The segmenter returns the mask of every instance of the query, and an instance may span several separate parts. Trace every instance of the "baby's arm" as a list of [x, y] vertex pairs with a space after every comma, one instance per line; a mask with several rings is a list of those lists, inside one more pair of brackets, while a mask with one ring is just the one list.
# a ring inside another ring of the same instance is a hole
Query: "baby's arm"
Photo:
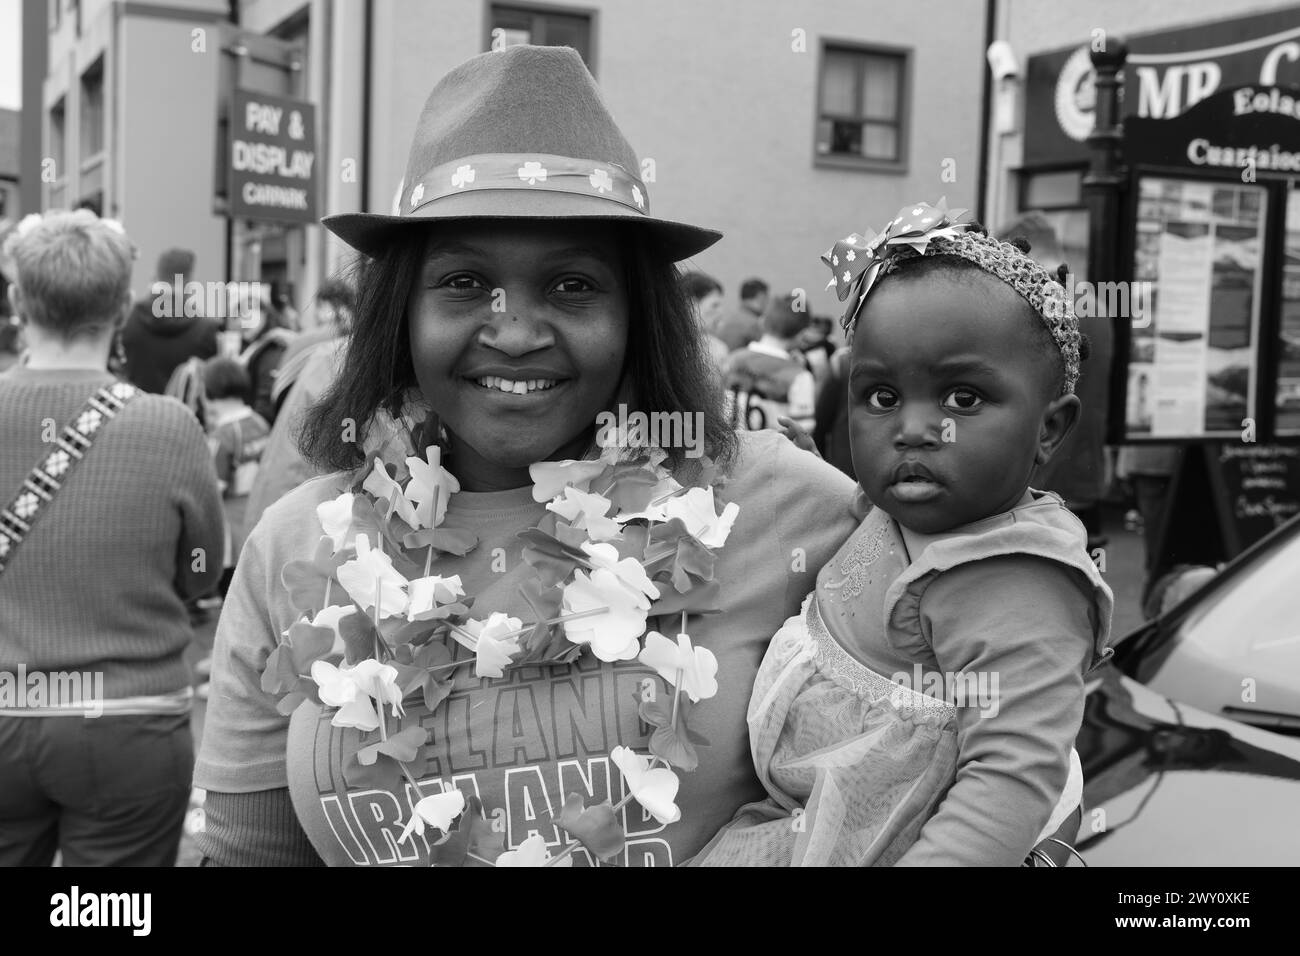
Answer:
[[988, 689], [997, 681], [996, 711], [974, 700], [958, 711], [959, 762], [955, 783], [916, 843], [897, 864], [905, 866], [948, 865], [1019, 866], [1055, 807], [1067, 778], [1069, 753], [1081, 724], [1084, 704], [1083, 675], [1092, 652], [1091, 602], [1076, 572], [1050, 561], [1011, 554], [964, 565], [940, 575], [922, 596], [921, 623], [942, 671], [979, 675]]

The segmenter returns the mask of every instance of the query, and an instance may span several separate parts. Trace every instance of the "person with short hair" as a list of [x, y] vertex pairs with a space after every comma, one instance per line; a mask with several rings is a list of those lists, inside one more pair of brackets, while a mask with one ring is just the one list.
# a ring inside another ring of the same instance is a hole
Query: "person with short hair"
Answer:
[[829, 362], [836, 349], [836, 344], [830, 339], [835, 322], [828, 316], [812, 315], [809, 324], [800, 334], [796, 342], [796, 347], [802, 355], [814, 377], [819, 395], [829, 375]]
[[277, 409], [273, 394], [283, 357], [296, 338], [296, 333], [284, 326], [284, 319], [273, 303], [270, 287], [262, 284], [259, 294], [248, 294], [239, 303], [240, 316], [241, 350], [237, 359], [247, 370], [251, 384], [250, 405], [266, 422], [273, 424], [277, 416]]
[[311, 327], [298, 333], [287, 345], [280, 359], [271, 392], [271, 398], [278, 418], [286, 396], [315, 354], [323, 348], [332, 349], [336, 343], [346, 337], [350, 329], [355, 308], [355, 295], [352, 285], [344, 277], [334, 277], [324, 281], [318, 289], [313, 308], [309, 312], [313, 321]]
[[0, 373], [0, 669], [11, 684], [18, 668], [64, 680], [80, 696], [10, 701], [0, 709], [0, 866], [49, 865], [59, 851], [65, 866], [173, 865], [189, 798], [193, 759], [191, 671], [183, 655], [193, 636], [185, 601], [211, 592], [221, 572], [222, 518], [217, 481], [202, 430], [183, 405], [116, 380], [106, 369], [112, 338], [131, 303], [129, 283], [135, 248], [118, 224], [83, 210], [28, 217], [4, 244], [17, 269], [9, 295], [28, 342], [28, 361]]
[[730, 354], [724, 370], [726, 387], [732, 398], [732, 412], [738, 427], [753, 429], [776, 429], [780, 418], [789, 418], [810, 433], [815, 425], [816, 381], [795, 346], [800, 334], [808, 325], [808, 313], [796, 307], [796, 297], [788, 294], [773, 300], [763, 318], [763, 335], [759, 340]]
[[156, 282], [149, 295], [137, 301], [120, 333], [120, 343], [125, 362], [124, 376], [133, 384], [147, 392], [163, 395], [173, 371], [189, 358], [207, 359], [217, 354], [220, 325], [216, 319], [186, 312], [200, 312], [199, 297], [186, 296], [185, 287], [192, 275], [195, 259], [192, 251], [172, 247], [161, 254], [157, 263]]
[[769, 286], [761, 279], [749, 278], [740, 285], [740, 309], [722, 317], [713, 331], [724, 343], [730, 352], [743, 348], [762, 337], [762, 317], [767, 310], [770, 300]]
[[715, 366], [721, 369], [725, 363], [729, 350], [723, 341], [711, 331], [722, 315], [723, 286], [713, 277], [700, 272], [687, 272], [682, 275], [680, 281], [681, 288], [693, 306], [701, 328], [705, 334], [710, 353]]
[[332, 385], [339, 371], [355, 309], [355, 293], [351, 283], [341, 277], [328, 280], [318, 289], [315, 313], [320, 325], [316, 331], [303, 333], [287, 348], [281, 361], [272, 394], [277, 413], [244, 513], [243, 537], [247, 537], [265, 510], [290, 491], [321, 472], [302, 453], [297, 444], [297, 433], [308, 410]]

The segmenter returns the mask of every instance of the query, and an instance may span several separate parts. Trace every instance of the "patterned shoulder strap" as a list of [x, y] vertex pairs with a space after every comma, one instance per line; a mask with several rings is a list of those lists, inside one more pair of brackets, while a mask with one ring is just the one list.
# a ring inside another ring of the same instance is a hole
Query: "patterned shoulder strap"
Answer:
[[43, 511], [52, 501], [75, 467], [86, 455], [103, 426], [134, 398], [142, 393], [137, 387], [125, 382], [118, 382], [97, 390], [62, 430], [48, 453], [37, 463], [9, 505], [0, 511], [0, 575], [4, 571], [16, 551]]

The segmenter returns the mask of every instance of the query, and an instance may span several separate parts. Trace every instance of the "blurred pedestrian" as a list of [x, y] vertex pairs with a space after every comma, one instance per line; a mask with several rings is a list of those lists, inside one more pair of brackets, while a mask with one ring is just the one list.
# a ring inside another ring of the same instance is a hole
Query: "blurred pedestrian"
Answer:
[[761, 319], [767, 308], [770, 298], [769, 287], [762, 279], [749, 278], [740, 285], [740, 303], [739, 310], [723, 316], [711, 331], [726, 344], [729, 352], [742, 348], [762, 337]]
[[700, 272], [689, 272], [682, 275], [680, 281], [681, 287], [692, 304], [701, 327], [707, 339], [709, 351], [716, 367], [721, 370], [724, 366], [730, 350], [723, 341], [711, 331], [720, 320], [723, 314], [723, 289], [720, 283], [712, 277]]
[[0, 866], [49, 865], [60, 851], [64, 866], [171, 865], [175, 860], [190, 789], [193, 760], [190, 673], [183, 654], [192, 637], [184, 599], [211, 591], [219, 578], [222, 529], [220, 498], [208, 448], [193, 416], [171, 399], [142, 393], [111, 375], [106, 367], [113, 336], [130, 306], [130, 278], [134, 247], [119, 225], [82, 210], [29, 217], [5, 245], [16, 263], [16, 281], [9, 294], [29, 341], [29, 362], [0, 374], [0, 504], [7, 506], [0, 517], [0, 667], [14, 687], [14, 673], [44, 674], [49, 694], [27, 697], [0, 711]]
[[251, 382], [251, 406], [266, 421], [273, 424], [276, 417], [275, 404], [272, 397], [278, 368], [285, 352], [294, 339], [294, 333], [282, 326], [282, 319], [272, 302], [269, 286], [261, 286], [259, 292], [248, 294], [241, 302], [240, 328], [242, 349], [237, 359], [247, 371]]
[[22, 349], [20, 327], [15, 317], [5, 314], [0, 309], [0, 372], [18, 363]]
[[243, 534], [246, 538], [265, 510], [298, 485], [321, 472], [304, 457], [297, 444], [298, 432], [307, 411], [332, 385], [338, 373], [352, 323], [355, 298], [351, 284], [342, 279], [332, 279], [323, 284], [318, 292], [315, 309], [319, 330], [302, 334], [286, 350], [273, 391], [277, 414], [245, 511]]
[[836, 350], [836, 344], [829, 339], [835, 322], [828, 316], [813, 316], [808, 325], [798, 337], [796, 346], [803, 356], [814, 376], [815, 383], [819, 394], [829, 375], [829, 360]]
[[204, 362], [203, 375], [209, 442], [222, 495], [226, 526], [226, 537], [220, 593], [225, 594], [244, 540], [244, 514], [270, 432], [270, 425], [246, 403], [252, 387], [246, 370], [238, 361], [217, 356]]
[[293, 302], [292, 285], [283, 279], [276, 279], [271, 281], [271, 301], [280, 319], [280, 326], [295, 333], [302, 331], [301, 316]]
[[320, 285], [312, 309], [312, 325], [304, 331], [299, 332], [287, 346], [281, 357], [272, 389], [272, 398], [278, 418], [284, 401], [295, 382], [317, 352], [323, 350], [333, 351], [337, 343], [349, 333], [356, 300], [351, 285], [343, 278], [330, 278]]
[[818, 394], [815, 409], [815, 426], [812, 433], [812, 439], [821, 456], [829, 463], [856, 480], [849, 438], [848, 374], [851, 351], [847, 346], [837, 350], [828, 362], [827, 377]]
[[158, 259], [155, 284], [148, 295], [135, 303], [120, 334], [127, 380], [148, 393], [163, 394], [174, 370], [188, 358], [206, 359], [217, 354], [219, 321], [201, 315], [201, 296], [187, 296], [185, 290], [193, 270], [194, 254], [186, 249], [167, 249]]
[[1144, 604], [1153, 590], [1160, 538], [1170, 485], [1179, 461], [1179, 448], [1172, 445], [1145, 444], [1120, 446], [1116, 464], [1116, 477], [1132, 485], [1143, 527], [1145, 577], [1142, 594]]
[[797, 307], [795, 296], [787, 294], [772, 300], [763, 318], [763, 335], [755, 342], [730, 354], [724, 367], [725, 386], [732, 397], [733, 419], [739, 427], [754, 430], [778, 427], [778, 417], [788, 417], [810, 434], [815, 428], [815, 380], [802, 356], [795, 348], [798, 337], [808, 324], [808, 313]]

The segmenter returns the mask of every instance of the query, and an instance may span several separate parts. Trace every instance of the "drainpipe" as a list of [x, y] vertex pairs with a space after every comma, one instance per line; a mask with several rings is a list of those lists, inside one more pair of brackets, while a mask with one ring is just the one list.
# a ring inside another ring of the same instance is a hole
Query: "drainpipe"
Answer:
[[[982, 55], [981, 116], [979, 139], [979, 161], [976, 206], [976, 219], [990, 227], [986, 211], [989, 169], [989, 129], [991, 122], [992, 100], [993, 95], [991, 70], [985, 63]], [[985, 22], [983, 50], [987, 51], [995, 40], [996, 6], [997, 0], [985, 0]]]
[[361, 156], [361, 207], [363, 211], [369, 208], [370, 184], [370, 159], [372, 78], [373, 16], [373, 0], [365, 0], [364, 13], [364, 35], [362, 91]]

